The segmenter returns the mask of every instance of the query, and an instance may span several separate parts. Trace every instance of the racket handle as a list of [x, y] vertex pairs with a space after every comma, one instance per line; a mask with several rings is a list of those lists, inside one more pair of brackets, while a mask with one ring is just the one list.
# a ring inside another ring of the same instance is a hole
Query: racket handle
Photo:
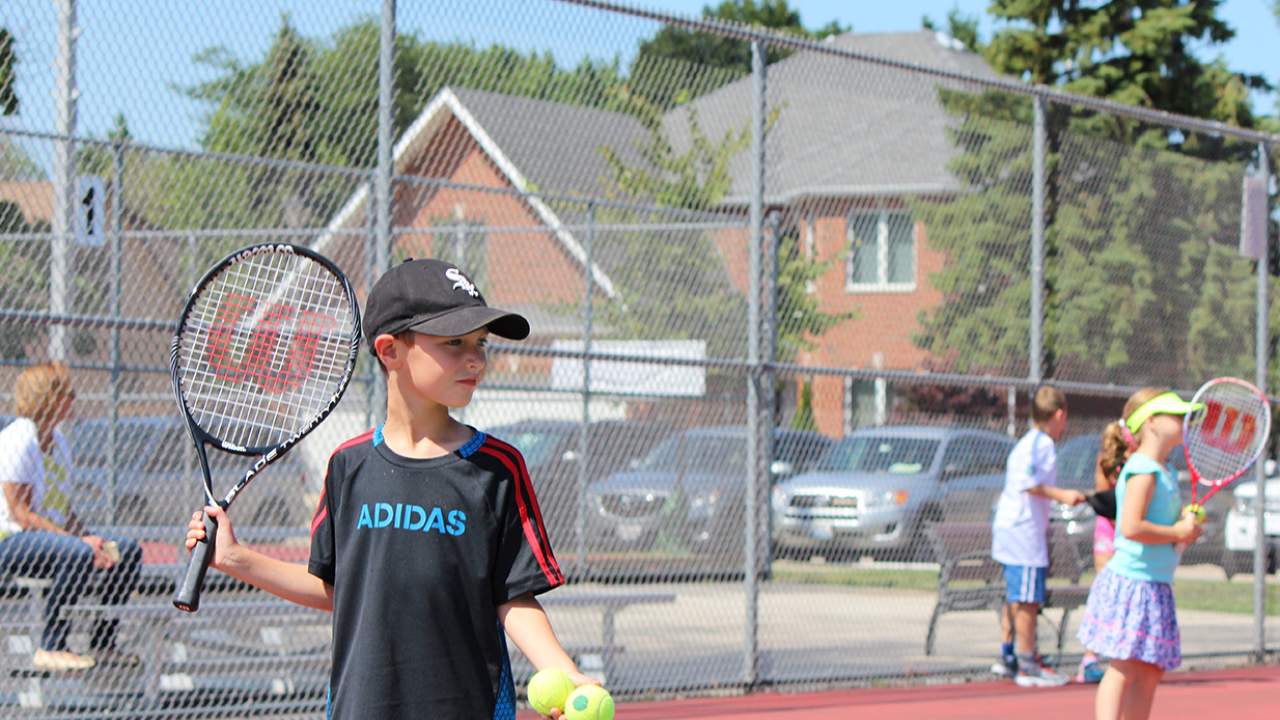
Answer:
[[190, 554], [188, 565], [173, 601], [174, 607], [185, 612], [194, 612], [198, 610], [201, 591], [208, 568], [214, 552], [214, 544], [218, 527], [217, 521], [206, 513], [202, 513], [206, 535], [204, 540], [197, 541]]

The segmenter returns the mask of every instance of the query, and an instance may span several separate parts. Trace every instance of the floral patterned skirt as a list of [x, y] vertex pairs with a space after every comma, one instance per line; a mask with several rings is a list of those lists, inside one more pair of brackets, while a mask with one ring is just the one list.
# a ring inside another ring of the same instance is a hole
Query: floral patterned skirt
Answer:
[[1167, 671], [1181, 665], [1180, 636], [1172, 587], [1166, 583], [1133, 579], [1114, 573], [1107, 567], [1093, 581], [1077, 638], [1084, 646], [1098, 655], [1113, 659], [1133, 659], [1155, 665]]

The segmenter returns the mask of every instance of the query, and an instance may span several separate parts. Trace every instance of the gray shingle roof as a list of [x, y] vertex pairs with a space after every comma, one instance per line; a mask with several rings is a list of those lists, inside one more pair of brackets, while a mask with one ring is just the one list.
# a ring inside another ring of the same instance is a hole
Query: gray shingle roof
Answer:
[[611, 174], [600, 147], [612, 147], [628, 165], [638, 164], [636, 142], [648, 136], [641, 122], [629, 115], [567, 104], [457, 87], [453, 87], [453, 92], [521, 173], [539, 189], [550, 193], [575, 194], [599, 197], [608, 186], [607, 180]]
[[[956, 190], [958, 186], [946, 167], [955, 151], [945, 131], [951, 123], [938, 100], [938, 85], [962, 88], [964, 84], [875, 64], [858, 62], [813, 51], [801, 51], [768, 67], [766, 107], [780, 113], [766, 140], [766, 197], [780, 200], [800, 194], [846, 196]], [[998, 77], [979, 55], [945, 45], [934, 32], [921, 31], [904, 33], [846, 34], [829, 41], [839, 48], [988, 79]], [[748, 76], [691, 102], [705, 133], [713, 139], [748, 127], [753, 80]], [[743, 153], [731, 164], [732, 185], [726, 202], [745, 203], [750, 194], [750, 154]], [[689, 142], [685, 107], [670, 112], [664, 124], [677, 147]]]

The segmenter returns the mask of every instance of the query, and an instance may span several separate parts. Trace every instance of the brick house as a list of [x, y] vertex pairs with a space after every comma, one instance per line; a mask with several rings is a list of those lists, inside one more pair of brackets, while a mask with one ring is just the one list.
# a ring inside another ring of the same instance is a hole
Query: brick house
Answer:
[[[947, 259], [925, 243], [928, 229], [911, 214], [909, 197], [944, 197], [961, 189], [946, 167], [955, 153], [946, 130], [952, 125], [938, 101], [938, 85], [964, 87], [957, 82], [801, 51], [768, 67], [767, 106], [778, 115], [766, 137], [766, 207], [780, 216], [785, 229], [798, 235], [805, 256], [833, 263], [831, 269], [806, 289], [827, 313], [858, 312], [857, 318], [842, 322], [791, 361], [806, 366], [924, 370], [930, 357], [912, 342], [920, 313], [942, 301], [928, 279]], [[569, 198], [605, 197], [609, 169], [600, 150], [609, 146], [629, 163], [640, 162], [636, 148], [649, 134], [640, 122], [625, 114], [460, 88], [447, 88], [438, 93], [395, 145], [394, 256], [441, 255], [472, 269], [491, 302], [527, 312], [539, 336], [534, 342], [582, 335], [581, 314], [570, 310], [582, 304], [587, 259], [582, 236], [587, 205]], [[923, 32], [847, 35], [830, 39], [839, 48], [983, 78], [996, 77], [984, 61], [944, 36]], [[821, 431], [835, 437], [858, 425], [884, 421], [894, 401], [888, 384], [817, 375], [812, 380], [815, 419]], [[689, 112], [693, 111], [705, 135], [714, 140], [749, 127], [752, 79], [745, 76], [668, 113], [663, 129], [677, 150], [690, 142]], [[730, 161], [731, 186], [717, 211], [741, 221], [743, 227], [711, 231], [730, 283], [745, 294], [748, 264], [745, 220], [750, 197], [751, 158], [743, 152]], [[360, 189], [331, 223], [320, 248], [348, 267], [361, 267], [368, 207], [368, 189]], [[594, 256], [590, 269], [597, 301], [608, 302], [615, 296], [608, 257]], [[507, 357], [504, 372], [545, 378], [549, 362], [538, 358]]]

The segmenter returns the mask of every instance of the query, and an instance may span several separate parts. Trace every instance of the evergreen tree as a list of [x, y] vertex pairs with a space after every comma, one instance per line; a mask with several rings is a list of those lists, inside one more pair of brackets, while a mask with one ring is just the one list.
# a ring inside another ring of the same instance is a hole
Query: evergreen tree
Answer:
[[[1187, 290], [1225, 284], [1206, 277], [1209, 270], [1242, 282], [1247, 263], [1212, 263], [1237, 224], [1240, 176], [1253, 149], [1223, 136], [1185, 133], [1050, 102], [1047, 107], [1044, 306], [1044, 375], [1076, 379], [1167, 382], [1224, 360], [1204, 353], [1217, 346], [1200, 318], [1222, 298]], [[924, 316], [917, 342], [962, 371], [993, 370], [1022, 374], [1028, 368], [1007, 358], [1025, 358], [1029, 339], [1032, 103], [1029, 98], [996, 92], [974, 94], [942, 89], [939, 98], [957, 123], [950, 132], [958, 152], [950, 169], [966, 190], [954, 199], [918, 199], [914, 204], [925, 221], [930, 244], [946, 252], [952, 261], [930, 281], [944, 293], [944, 303]], [[1078, 93], [1249, 126], [1256, 122], [1248, 102], [1248, 88], [1260, 86], [1261, 79], [1229, 71], [1221, 60], [1202, 62], [1190, 51], [1196, 44], [1225, 42], [1233, 32], [1216, 15], [1216, 0], [1148, 0], [1083, 4], [1067, 0], [994, 0], [990, 10], [1003, 23], [984, 52], [996, 70]], [[1240, 349], [1250, 336], [1251, 318], [1235, 318], [1229, 332]]]
[[6, 28], [0, 26], [0, 116], [6, 116], [16, 114], [19, 108], [19, 101], [16, 93], [15, 82], [15, 68], [17, 61], [13, 34]]
[[[710, 69], [719, 70], [723, 83], [749, 73], [752, 61], [750, 43], [720, 35], [667, 26], [650, 39], [642, 41], [629, 73], [633, 90], [664, 111], [719, 86], [696, 83], [697, 76]], [[818, 39], [849, 32], [851, 28], [834, 21], [813, 30], [806, 29], [797, 10], [793, 10], [785, 0], [722, 0], [718, 6], [703, 6], [702, 18], [730, 22], [782, 32], [809, 39]], [[766, 63], [772, 63], [791, 55], [788, 49], [771, 45], [766, 48]]]

